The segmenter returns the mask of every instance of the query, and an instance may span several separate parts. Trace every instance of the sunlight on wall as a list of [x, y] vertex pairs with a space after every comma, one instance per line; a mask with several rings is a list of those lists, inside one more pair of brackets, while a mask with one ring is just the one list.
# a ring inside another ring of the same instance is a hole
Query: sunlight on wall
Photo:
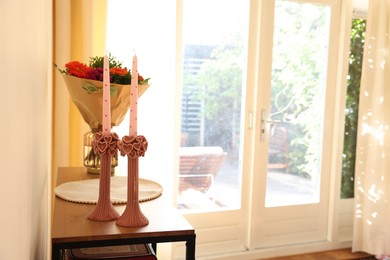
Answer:
[[48, 259], [50, 230], [50, 202], [51, 120], [51, 84], [52, 58], [51, 54], [52, 30], [51, 16], [52, 12], [52, 2], [48, 0], [41, 1], [38, 5], [29, 1], [0, 1], [0, 18], [2, 39], [0, 43], [0, 54], [2, 61], [0, 68], [2, 72], [1, 96], [0, 109], [3, 113], [1, 123], [0, 134], [3, 138], [0, 151], [2, 180], [0, 184], [0, 202], [2, 206], [0, 228], [2, 235], [0, 239], [0, 259], [4, 260], [23, 259]]
[[353, 0], [353, 4], [354, 8], [363, 9], [367, 10], [368, 6], [368, 0]]
[[384, 130], [388, 129], [388, 126], [378, 125], [380, 126], [374, 127], [373, 127], [365, 123], [363, 123], [362, 126], [362, 131], [361, 135], [371, 134], [378, 142], [380, 146], [383, 146], [384, 144]]

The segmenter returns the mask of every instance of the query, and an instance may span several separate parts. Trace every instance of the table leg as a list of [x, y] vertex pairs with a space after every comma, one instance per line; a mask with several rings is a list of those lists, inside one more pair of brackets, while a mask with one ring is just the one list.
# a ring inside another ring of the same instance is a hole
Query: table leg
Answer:
[[52, 260], [60, 260], [62, 255], [61, 250], [52, 249]]
[[152, 248], [155, 254], [157, 255], [157, 243], [153, 242], [154, 243], [151, 243]]
[[195, 260], [195, 250], [196, 240], [196, 236], [195, 234], [189, 238], [186, 242], [186, 260]]

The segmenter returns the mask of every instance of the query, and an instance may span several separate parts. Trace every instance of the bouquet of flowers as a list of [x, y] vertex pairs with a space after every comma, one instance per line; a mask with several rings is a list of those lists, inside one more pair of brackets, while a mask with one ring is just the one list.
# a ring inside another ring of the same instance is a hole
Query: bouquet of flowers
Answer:
[[[103, 68], [103, 56], [91, 57], [88, 65], [78, 61], [72, 61], [65, 64], [65, 69], [61, 69], [56, 66], [63, 76], [70, 95], [74, 103], [80, 112], [84, 120], [93, 130], [100, 129], [102, 125], [102, 102]], [[111, 116], [112, 126], [116, 126], [120, 124], [125, 116], [130, 106], [130, 97], [131, 71], [121, 65], [123, 64], [115, 59], [117, 58], [109, 56], [110, 77], [111, 111]], [[139, 91], [139, 97], [144, 93], [149, 86], [149, 78], [145, 79], [140, 75], [138, 75]]]
[[[73, 102], [78, 109], [84, 120], [91, 127], [91, 132], [86, 133], [84, 137], [84, 165], [90, 173], [99, 173], [100, 169], [100, 155], [96, 154], [92, 148], [92, 140], [94, 133], [99, 132], [102, 127], [102, 119], [103, 107], [102, 103], [103, 95], [103, 64], [104, 56], [90, 58], [89, 65], [76, 61], [72, 61], [65, 64], [65, 69], [61, 69], [56, 66], [63, 76], [69, 93]], [[109, 55], [110, 79], [111, 113], [111, 126], [117, 126], [122, 122], [130, 106], [131, 72], [113, 57]], [[145, 79], [140, 75], [138, 75], [138, 98], [146, 91], [149, 86], [149, 78]], [[112, 157], [111, 167], [113, 172], [114, 167], [118, 165], [118, 156], [117, 153]]]

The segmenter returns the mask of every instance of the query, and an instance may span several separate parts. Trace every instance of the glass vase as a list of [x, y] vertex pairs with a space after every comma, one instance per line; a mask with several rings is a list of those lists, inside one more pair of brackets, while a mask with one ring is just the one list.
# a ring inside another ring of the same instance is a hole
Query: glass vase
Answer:
[[[92, 147], [92, 143], [94, 134], [101, 131], [101, 128], [97, 128], [87, 132], [84, 136], [84, 140], [83, 159], [84, 157], [83, 163], [86, 168], [87, 168], [87, 172], [93, 174], [100, 174], [101, 156], [95, 153]], [[115, 174], [115, 167], [118, 166], [118, 152], [116, 152], [111, 158], [111, 174]]]

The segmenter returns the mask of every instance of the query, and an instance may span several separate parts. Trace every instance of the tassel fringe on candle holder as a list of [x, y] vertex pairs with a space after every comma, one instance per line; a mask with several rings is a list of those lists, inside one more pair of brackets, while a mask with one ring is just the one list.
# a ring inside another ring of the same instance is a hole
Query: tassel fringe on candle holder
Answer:
[[145, 152], [147, 149], [148, 143], [145, 137], [141, 135], [136, 135], [134, 136], [124, 136], [121, 141], [118, 141], [118, 148], [122, 156], [128, 155], [128, 181], [127, 185], [128, 189], [127, 194], [127, 204], [125, 209], [122, 215], [116, 221], [117, 225], [127, 227], [141, 227], [145, 226], [149, 224], [149, 220], [145, 217], [140, 208], [139, 203], [139, 172], [138, 161], [140, 156], [144, 156]]
[[102, 132], [97, 132], [99, 133], [95, 133], [94, 138], [92, 143], [94, 151], [101, 156], [101, 162], [99, 184], [99, 195], [97, 204], [93, 211], [89, 214], [88, 219], [96, 221], [108, 221], [117, 219], [119, 215], [114, 208], [111, 202], [110, 194], [111, 162], [112, 157], [117, 151], [117, 143], [119, 139], [116, 133], [112, 133], [108, 136], [104, 136]]

